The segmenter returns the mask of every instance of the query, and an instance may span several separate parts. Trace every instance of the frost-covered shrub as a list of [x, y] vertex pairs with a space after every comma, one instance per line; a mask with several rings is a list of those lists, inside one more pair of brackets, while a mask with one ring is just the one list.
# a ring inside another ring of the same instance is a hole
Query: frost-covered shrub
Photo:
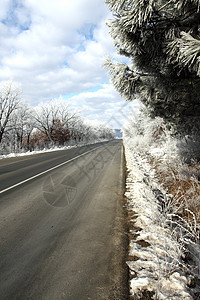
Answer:
[[172, 130], [170, 126], [164, 122], [162, 118], [158, 117], [152, 118], [148, 117], [145, 113], [140, 113], [137, 117], [133, 117], [128, 120], [123, 129], [123, 134], [125, 142], [128, 145], [136, 151], [143, 155], [150, 154], [158, 158], [173, 158], [177, 157], [178, 149], [176, 143], [177, 143], [176, 139], [172, 137]]
[[[200, 222], [200, 215], [199, 211], [200, 205], [200, 186], [199, 182], [200, 176], [199, 164], [194, 160], [190, 160], [189, 166], [182, 157], [182, 152], [189, 152], [188, 144], [189, 137], [179, 138], [173, 132], [171, 127], [164, 122], [162, 118], [157, 117], [153, 119], [142, 113], [135, 118], [130, 118], [123, 128], [124, 138], [124, 142], [126, 146], [132, 149], [133, 153], [137, 152], [143, 157], [147, 158], [151, 165], [154, 172], [155, 179], [164, 187], [167, 192], [171, 193], [176, 200], [176, 204], [179, 206], [184, 203], [184, 207], [192, 210]], [[183, 216], [184, 212], [179, 209], [179, 211]]]
[[[131, 223], [131, 228], [136, 228], [134, 233], [131, 229], [130, 246], [130, 260], [128, 263], [132, 277], [130, 290], [134, 293], [143, 295], [144, 291], [155, 292], [154, 299], [192, 299], [187, 292], [187, 285], [190, 285], [191, 280], [197, 282], [198, 275], [200, 270], [199, 258], [198, 254], [200, 250], [199, 244], [200, 222], [200, 202], [199, 165], [194, 161], [189, 165], [185, 163], [180, 154], [180, 149], [184, 142], [175, 135], [172, 128], [161, 119], [157, 117], [152, 119], [142, 113], [136, 117], [129, 119], [123, 130], [125, 150], [128, 170], [127, 185], [127, 190], [126, 194], [129, 206]], [[192, 296], [200, 290], [195, 282], [195, 287], [192, 291]], [[146, 246], [141, 248], [141, 243]]]
[[[126, 194], [130, 219], [129, 239], [130, 239], [128, 264], [130, 272], [130, 289], [135, 298], [132, 299], [149, 299], [166, 300], [171, 299], [175, 300], [180, 299], [192, 299], [187, 289], [187, 285], [189, 281], [185, 273], [186, 269], [189, 273], [188, 265], [182, 260], [187, 252], [185, 248], [185, 239], [191, 239], [191, 235], [184, 231], [184, 226], [175, 226], [175, 223], [179, 224], [172, 216], [177, 214], [176, 208], [169, 200], [168, 205], [164, 206], [165, 200], [170, 199], [169, 196], [163, 194], [158, 189], [159, 185], [154, 180], [154, 171], [146, 158], [142, 158], [139, 154], [135, 153], [132, 156], [132, 152], [126, 145], [125, 149], [128, 170]], [[147, 297], [147, 295], [152, 295], [152, 298]]]

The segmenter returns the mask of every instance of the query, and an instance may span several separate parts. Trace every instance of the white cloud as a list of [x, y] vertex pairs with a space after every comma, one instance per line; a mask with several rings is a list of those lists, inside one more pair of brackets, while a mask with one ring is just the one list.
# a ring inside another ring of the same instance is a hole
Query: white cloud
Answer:
[[140, 105], [137, 101], [131, 103], [129, 102], [125, 102], [114, 89], [111, 84], [103, 84], [99, 89], [95, 91], [85, 92], [79, 94], [71, 97], [65, 100], [61, 96], [60, 101], [67, 101], [72, 108], [75, 109], [79, 103], [79, 108], [81, 112], [86, 118], [93, 119], [99, 119], [104, 122], [105, 122], [114, 127], [120, 128], [130, 115], [132, 115], [138, 112]]
[[[102, 64], [104, 59], [107, 55], [116, 56], [112, 40], [108, 33], [108, 29], [105, 23], [110, 14], [103, 0], [21, 0], [16, 2], [15, 0], [4, 0], [0, 5], [0, 32], [1, 36], [0, 55], [0, 81], [10, 79], [21, 82], [24, 93], [24, 99], [35, 105], [42, 101], [46, 101], [56, 97], [68, 95], [75, 93], [80, 94], [75, 98], [71, 98], [78, 107], [82, 107], [94, 116], [95, 112], [98, 119], [106, 106], [109, 117], [113, 108], [118, 108], [116, 102], [123, 104], [124, 102], [114, 90], [110, 89], [110, 85], [105, 85], [95, 93], [93, 95], [94, 103], [91, 99], [91, 93], [87, 94], [87, 90], [95, 89], [105, 83], [109, 82], [106, 71], [102, 69]], [[103, 101], [106, 96], [109, 96], [105, 103]]]
[[0, 20], [2, 20], [6, 17], [7, 11], [9, 7], [11, 2], [13, 1], [9, 0], [3, 0], [5, 1], [1, 1], [0, 8], [1, 8], [0, 11]]

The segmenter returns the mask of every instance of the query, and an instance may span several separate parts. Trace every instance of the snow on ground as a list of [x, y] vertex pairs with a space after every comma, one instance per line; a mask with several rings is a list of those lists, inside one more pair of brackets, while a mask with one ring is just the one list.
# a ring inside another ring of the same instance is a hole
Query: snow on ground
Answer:
[[[178, 300], [182, 299], [186, 300], [193, 299], [187, 289], [188, 280], [184, 274], [184, 266], [181, 262], [181, 257], [183, 254], [183, 246], [177, 240], [176, 232], [168, 225], [167, 214], [163, 213], [162, 208], [162, 202], [159, 202], [153, 191], [159, 188], [152, 180], [154, 174], [146, 160], [139, 155], [133, 152], [129, 144], [125, 139], [124, 143], [125, 147], [125, 153], [128, 172], [126, 186], [126, 194], [128, 205], [129, 215], [131, 216], [130, 223], [129, 261], [127, 262], [130, 272], [130, 289], [131, 295], [139, 299], [148, 293], [148, 297], [152, 296], [152, 299], [169, 300], [169, 299]], [[159, 152], [157, 148], [154, 152]]]
[[19, 153], [12, 153], [4, 155], [0, 155], [0, 159], [15, 157], [23, 156], [27, 156], [41, 153], [50, 152], [61, 150], [69, 149], [77, 146], [65, 146], [63, 147], [55, 147], [48, 149], [44, 148], [43, 150], [39, 150], [23, 152]]
[[53, 146], [52, 148], [45, 148], [42, 150], [29, 151], [25, 152], [16, 153], [12, 153], [4, 155], [0, 155], [0, 159], [15, 157], [23, 156], [27, 156], [37, 154], [41, 154], [41, 153], [57, 151], [61, 150], [65, 150], [73, 148], [80, 147], [86, 145], [93, 144], [101, 142], [105, 142], [109, 140], [96, 140], [94, 141], [89, 143], [83, 142], [81, 142], [77, 144], [68, 146], [58, 147]]

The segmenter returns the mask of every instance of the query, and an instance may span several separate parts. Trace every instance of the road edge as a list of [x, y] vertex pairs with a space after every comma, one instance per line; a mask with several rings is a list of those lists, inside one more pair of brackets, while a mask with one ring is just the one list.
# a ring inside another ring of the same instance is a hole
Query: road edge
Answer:
[[114, 227], [114, 232], [113, 237], [115, 245], [115, 253], [112, 259], [112, 264], [114, 267], [113, 272], [113, 276], [112, 280], [113, 280], [112, 290], [110, 294], [109, 300], [129, 300], [129, 269], [126, 263], [128, 254], [129, 241], [127, 233], [128, 231], [128, 213], [126, 207], [126, 199], [125, 194], [126, 186], [126, 162], [124, 149], [124, 145], [122, 143], [121, 157], [121, 161], [122, 161], [120, 173], [120, 178], [122, 178], [120, 188], [119, 187], [120, 193], [118, 203], [116, 210], [116, 215]]

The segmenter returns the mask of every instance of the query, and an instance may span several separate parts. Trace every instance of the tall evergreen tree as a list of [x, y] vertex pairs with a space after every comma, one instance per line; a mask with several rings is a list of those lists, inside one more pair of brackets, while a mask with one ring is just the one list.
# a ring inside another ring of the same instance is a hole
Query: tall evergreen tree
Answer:
[[146, 106], [151, 116], [160, 116], [175, 126], [176, 130], [183, 135], [199, 136], [200, 128], [200, 0], [104, 0], [114, 14], [114, 18], [109, 24], [111, 36], [113, 37], [116, 47], [119, 53], [132, 59], [130, 65], [122, 64], [112, 61], [108, 59], [105, 65], [109, 70], [114, 86], [126, 100], [131, 101], [139, 96], [141, 100]]

